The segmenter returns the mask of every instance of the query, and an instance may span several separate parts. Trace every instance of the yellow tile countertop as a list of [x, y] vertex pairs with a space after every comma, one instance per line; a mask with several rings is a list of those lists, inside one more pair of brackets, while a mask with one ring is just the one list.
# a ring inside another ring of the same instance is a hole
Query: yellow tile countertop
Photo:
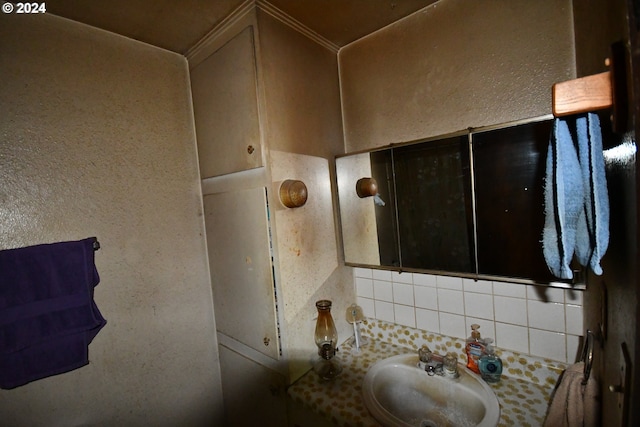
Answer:
[[[367, 341], [358, 354], [349, 339], [341, 346], [336, 356], [342, 367], [342, 373], [332, 381], [322, 381], [312, 369], [289, 387], [288, 394], [292, 400], [329, 420], [337, 426], [350, 426], [377, 427], [381, 425], [369, 414], [362, 397], [362, 383], [365, 375], [369, 368], [378, 361], [400, 354], [415, 353], [422, 344], [427, 344], [435, 353], [444, 354], [448, 351], [460, 351], [464, 344], [464, 340], [445, 337], [368, 318], [362, 326], [363, 335]], [[499, 356], [503, 359], [503, 374], [500, 383], [490, 385], [498, 397], [501, 409], [499, 426], [541, 426], [557, 378], [565, 366], [557, 362], [541, 359], [537, 359], [505, 351], [498, 351]], [[465, 359], [461, 354], [460, 360], [463, 364]]]

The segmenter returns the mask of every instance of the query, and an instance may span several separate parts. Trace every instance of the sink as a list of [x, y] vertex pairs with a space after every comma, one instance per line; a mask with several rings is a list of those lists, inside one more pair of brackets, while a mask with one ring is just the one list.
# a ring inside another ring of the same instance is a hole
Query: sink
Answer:
[[469, 426], [496, 427], [500, 416], [500, 407], [495, 393], [480, 377], [462, 365], [458, 364], [459, 378], [451, 379], [436, 375], [432, 376], [417, 367], [418, 355], [407, 354], [395, 356], [379, 361], [368, 370], [363, 381], [363, 396], [366, 407], [377, 421], [387, 427], [437, 427], [452, 426], [458, 427]]

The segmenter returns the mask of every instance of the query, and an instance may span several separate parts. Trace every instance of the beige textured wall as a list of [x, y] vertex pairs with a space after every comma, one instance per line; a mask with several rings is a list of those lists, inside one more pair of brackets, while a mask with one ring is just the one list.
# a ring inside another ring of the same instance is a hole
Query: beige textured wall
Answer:
[[350, 152], [445, 134], [467, 128], [502, 123], [551, 113], [551, 85], [575, 77], [571, 0], [487, 0], [481, 1], [443, 0], [430, 7], [342, 49], [339, 55], [344, 114], [346, 150]]
[[263, 89], [266, 104], [264, 125], [265, 133], [265, 142], [270, 149], [293, 153], [304, 154], [332, 159], [336, 155], [343, 153], [343, 140], [337, 57], [335, 52], [329, 50], [262, 11], [258, 8], [258, 28], [260, 36], [260, 68], [264, 82]]
[[313, 156], [271, 151], [271, 173], [275, 186], [286, 179], [297, 179], [304, 182], [308, 191], [308, 200], [304, 206], [292, 210], [276, 204], [273, 216], [276, 223], [278, 278], [284, 303], [281, 307], [284, 312], [285, 343], [292, 380], [303, 374], [309, 367], [309, 361], [318, 355], [314, 342], [315, 319], [318, 314], [314, 303], [320, 299], [328, 299], [333, 301], [332, 311], [340, 342], [346, 340], [351, 332], [345, 320], [346, 307], [356, 300], [348, 268], [339, 263], [332, 203], [329, 169], [329, 160]]
[[0, 15], [0, 133], [0, 249], [97, 236], [102, 245], [96, 261], [101, 280], [94, 297], [108, 323], [89, 347], [89, 366], [0, 393], [1, 424], [15, 426], [134, 426], [217, 425], [221, 401], [218, 359], [202, 217], [202, 209], [187, 67], [183, 57], [117, 36], [48, 15]]
[[281, 291], [283, 342], [290, 369], [290, 379], [295, 380], [310, 367], [309, 362], [318, 355], [313, 338], [317, 313], [314, 303], [320, 299], [330, 299], [335, 303], [332, 311], [341, 342], [347, 339], [352, 331], [345, 319], [346, 307], [356, 300], [350, 269], [342, 264], [336, 234], [335, 207], [332, 202], [335, 190], [332, 186], [335, 167], [334, 156], [343, 152], [343, 146], [337, 61], [336, 54], [258, 9], [258, 25], [260, 45], [259, 65], [264, 84], [263, 89], [265, 109], [264, 142], [268, 155], [269, 172], [272, 182], [272, 194], [276, 194], [279, 183], [286, 179], [298, 179], [304, 181], [309, 191], [307, 204], [301, 208], [287, 209], [272, 201], [271, 206], [275, 213], [272, 218], [276, 231], [273, 236], [276, 246], [276, 281]]

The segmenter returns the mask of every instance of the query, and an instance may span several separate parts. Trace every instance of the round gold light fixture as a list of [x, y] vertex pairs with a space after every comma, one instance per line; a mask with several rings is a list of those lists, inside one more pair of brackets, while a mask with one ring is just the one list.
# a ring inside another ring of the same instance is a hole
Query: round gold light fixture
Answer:
[[295, 208], [303, 206], [306, 202], [308, 197], [307, 188], [303, 181], [295, 180], [284, 180], [280, 186], [279, 195], [283, 205], [289, 208]]
[[378, 193], [378, 188], [377, 181], [373, 178], [366, 177], [364, 178], [360, 178], [356, 183], [356, 192], [358, 197], [362, 198], [374, 196]]

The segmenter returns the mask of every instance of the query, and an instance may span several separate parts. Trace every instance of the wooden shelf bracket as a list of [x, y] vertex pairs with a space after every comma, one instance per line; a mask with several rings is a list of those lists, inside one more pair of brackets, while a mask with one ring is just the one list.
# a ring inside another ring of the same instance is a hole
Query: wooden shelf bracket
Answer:
[[626, 129], [628, 109], [628, 100], [625, 53], [625, 48], [621, 41], [612, 45], [612, 56], [604, 63], [609, 67], [608, 71], [563, 82], [557, 83], [552, 86], [552, 112], [555, 117], [559, 117], [612, 108], [613, 129], [617, 131], [622, 131]]

